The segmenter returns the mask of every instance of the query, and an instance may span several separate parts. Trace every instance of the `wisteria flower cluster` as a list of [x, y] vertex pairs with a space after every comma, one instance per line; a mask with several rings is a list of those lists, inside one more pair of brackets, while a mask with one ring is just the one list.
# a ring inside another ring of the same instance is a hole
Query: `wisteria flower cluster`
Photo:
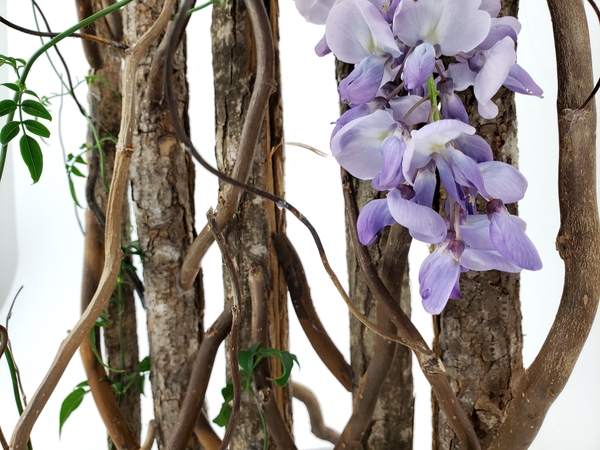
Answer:
[[[331, 141], [332, 153], [342, 167], [359, 179], [370, 180], [374, 189], [387, 193], [386, 198], [371, 201], [361, 210], [357, 225], [360, 240], [365, 245], [372, 244], [382, 229], [397, 222], [408, 229], [413, 238], [434, 245], [435, 249], [424, 261], [419, 271], [420, 292], [425, 310], [432, 314], [440, 314], [450, 298], [460, 298], [459, 274], [468, 270], [518, 272], [523, 269], [540, 270], [542, 263], [537, 251], [525, 232], [526, 222], [509, 213], [505, 205], [522, 200], [528, 183], [519, 171], [510, 165], [493, 160], [491, 148], [470, 124], [465, 107], [456, 93], [473, 86], [479, 113], [484, 119], [493, 119], [499, 111], [492, 99], [501, 86], [522, 94], [542, 96], [542, 91], [516, 61], [515, 45], [521, 25], [515, 17], [498, 17], [501, 0], [295, 0], [299, 12], [310, 22], [325, 25], [325, 35], [315, 48], [318, 55], [331, 52], [341, 61], [355, 65], [354, 71], [338, 85], [340, 97], [351, 108], [337, 120]], [[432, 209], [437, 176], [448, 193], [444, 217]], [[475, 203], [478, 195], [487, 201], [486, 214], [479, 214]]]

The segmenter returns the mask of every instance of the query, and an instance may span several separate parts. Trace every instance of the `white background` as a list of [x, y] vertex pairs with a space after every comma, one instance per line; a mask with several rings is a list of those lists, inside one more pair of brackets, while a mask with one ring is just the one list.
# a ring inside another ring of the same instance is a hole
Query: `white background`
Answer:
[[[9, 329], [14, 351], [27, 395], [32, 395], [51, 362], [60, 343], [78, 318], [83, 244], [69, 192], [58, 138], [61, 134], [67, 154], [76, 152], [85, 139], [87, 126], [68, 97], [61, 109], [61, 98], [52, 99], [52, 137], [44, 147], [44, 173], [39, 183], [33, 186], [16, 147], [11, 147], [0, 189], [0, 323], [4, 323], [9, 304], [20, 286], [24, 286], [15, 306]], [[531, 184], [525, 199], [520, 204], [520, 214], [528, 223], [528, 234], [539, 249], [544, 265], [543, 271], [522, 274], [522, 303], [525, 339], [524, 362], [528, 366], [541, 346], [555, 314], [562, 289], [563, 266], [553, 246], [558, 227], [557, 187], [557, 140], [555, 102], [556, 80], [550, 18], [543, 0], [523, 1], [519, 17], [524, 27], [519, 40], [519, 62], [545, 90], [545, 99], [518, 97], [520, 168]], [[332, 56], [320, 59], [312, 51], [323, 32], [322, 28], [304, 22], [295, 10], [292, 0], [281, 0], [281, 50], [286, 140], [305, 143], [327, 152], [331, 126], [338, 113]], [[287, 146], [286, 189], [289, 200], [311, 220], [322, 237], [333, 266], [341, 279], [346, 279], [343, 213], [338, 166], [333, 158], [323, 158], [303, 149]], [[600, 387], [599, 380], [600, 330], [595, 326], [567, 387], [551, 409], [532, 449], [600, 449]], [[35, 449], [105, 449], [105, 433], [91, 398], [87, 398], [64, 426], [62, 440], [58, 440], [58, 413], [62, 400], [85, 376], [76, 354], [34, 428], [32, 438]], [[203, 155], [210, 159], [214, 149], [211, 57], [209, 39], [210, 11], [194, 14], [188, 36], [192, 136]], [[318, 312], [337, 345], [348, 355], [348, 312], [321, 266], [308, 233], [293, 217], [288, 220], [289, 233], [303, 260]], [[294, 379], [311, 387], [322, 401], [326, 422], [341, 431], [351, 411], [351, 398], [331, 376], [309, 346], [292, 314], [291, 319], [291, 346], [302, 364], [302, 370], [294, 369]], [[415, 372], [416, 409], [415, 450], [430, 448], [429, 389], [418, 368]], [[219, 314], [222, 304], [220, 257], [213, 247], [203, 264], [207, 291], [207, 326]], [[0, 53], [27, 59], [40, 44], [38, 37], [26, 36], [0, 27]], [[0, 425], [8, 438], [17, 419], [6, 364], [0, 360]], [[44, 56], [34, 66], [27, 87], [45, 96], [61, 92], [60, 84]], [[63, 30], [77, 21], [73, 2], [39, 1], [55, 31]], [[216, 202], [216, 179], [199, 168], [197, 194], [198, 229], [204, 224], [204, 212]], [[311, 436], [303, 407], [295, 402], [295, 433], [300, 449], [332, 448]], [[79, 42], [73, 39], [60, 44], [75, 80], [82, 80], [88, 69]], [[21, 25], [34, 28], [29, 1], [0, 1], [0, 14]], [[210, 383], [208, 398], [211, 418], [219, 411], [219, 390], [225, 382], [222, 355]], [[423, 312], [415, 292], [412, 318], [428, 340], [432, 337], [430, 316]], [[426, 254], [426, 247], [417, 243], [411, 251], [413, 274]], [[146, 424], [152, 417], [151, 400], [144, 399], [143, 419]], [[593, 43], [599, 41], [598, 24], [592, 20]], [[3, 72], [4, 81], [14, 81], [12, 73]], [[85, 86], [78, 89], [79, 98], [85, 101]], [[8, 90], [1, 88], [0, 99], [9, 98]], [[140, 314], [140, 336], [143, 332], [144, 313]], [[597, 74], [599, 54], [597, 46], [594, 51]], [[147, 348], [140, 348], [141, 357], [147, 354]]]

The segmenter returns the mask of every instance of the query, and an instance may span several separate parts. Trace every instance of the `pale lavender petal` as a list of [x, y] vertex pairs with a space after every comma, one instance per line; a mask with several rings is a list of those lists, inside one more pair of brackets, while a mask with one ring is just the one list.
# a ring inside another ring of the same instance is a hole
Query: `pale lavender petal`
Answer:
[[380, 173], [373, 179], [372, 184], [373, 188], [380, 191], [386, 191], [399, 185], [404, 179], [401, 169], [401, 165], [406, 145], [403, 141], [394, 136], [390, 136], [384, 140], [380, 148], [383, 158], [383, 167]]
[[326, 23], [326, 20], [330, 10], [335, 2], [335, 0], [295, 0], [295, 4], [298, 11], [308, 22], [321, 25]]
[[450, 252], [446, 251], [446, 244], [439, 247], [424, 260], [419, 273], [420, 292], [424, 309], [431, 314], [439, 314], [444, 308], [458, 281], [460, 274], [460, 263], [454, 258]]
[[361, 61], [354, 69], [339, 85], [338, 90], [342, 101], [348, 104], [361, 104], [366, 103], [374, 99], [381, 84], [384, 71], [384, 66], [385, 60], [375, 55], [370, 55]]
[[542, 262], [538, 253], [534, 245], [521, 228], [520, 224], [510, 215], [504, 206], [495, 209], [490, 222], [490, 238], [496, 250], [510, 262], [520, 267], [530, 270], [538, 270], [542, 268]]
[[410, 230], [413, 237], [422, 241], [434, 244], [440, 242], [446, 237], [447, 231], [446, 224], [439, 214], [438, 214], [429, 207], [422, 206], [403, 198], [399, 190], [393, 189], [388, 194], [387, 200], [390, 212], [396, 221]]
[[467, 135], [463, 134], [458, 137], [455, 140], [460, 150], [466, 155], [473, 159], [478, 163], [493, 160], [493, 153], [489, 144], [480, 135]]
[[403, 73], [403, 79], [406, 90], [412, 90], [423, 85], [433, 73], [435, 66], [435, 51], [432, 44], [425, 42], [416, 47], [412, 53], [406, 58]]
[[412, 111], [410, 115], [406, 116], [410, 110], [414, 107], [414, 105], [423, 99], [423, 97], [416, 95], [410, 95], [406, 96], [398, 97], [389, 102], [391, 108], [393, 112], [394, 119], [399, 122], [404, 121], [406, 125], [410, 126], [427, 122], [430, 110], [430, 103], [427, 101], [422, 103]]
[[379, 150], [382, 142], [386, 137], [391, 136], [398, 126], [388, 111], [378, 110], [370, 115], [353, 120], [343, 127], [333, 138], [331, 142], [332, 153], [340, 165], [354, 176], [360, 179], [372, 179], [381, 171], [383, 163], [383, 156]]
[[543, 98], [543, 91], [523, 68], [517, 64], [514, 64], [511, 68], [507, 77], [503, 84], [507, 88], [515, 92], [527, 95], [531, 95]]
[[377, 199], [367, 203], [361, 211], [357, 221], [357, 230], [360, 242], [366, 246], [372, 244], [376, 239], [378, 234], [387, 226], [392, 226], [395, 222], [394, 218], [391, 216], [386, 199]]
[[492, 19], [497, 17], [501, 9], [501, 4], [500, 0], [482, 0], [479, 9], [483, 10], [488, 12]]
[[480, 214], [476, 215], [469, 215], [460, 225], [460, 237], [467, 247], [468, 248], [478, 250], [496, 250], [490, 238], [489, 223], [488, 215]]
[[465, 90], [470, 86], [474, 85], [476, 79], [477, 73], [471, 70], [467, 62], [456, 63], [450, 64], [447, 70], [444, 75], [452, 79], [454, 87], [454, 90], [459, 92]]
[[519, 273], [522, 269], [522, 268], [511, 263], [507, 260], [495, 250], [486, 250], [470, 249], [465, 249], [461, 258], [461, 265], [470, 270], [482, 271], [495, 270], [512, 273]]
[[474, 94], [478, 101], [478, 109], [479, 113], [483, 118], [490, 119], [494, 118], [498, 113], [498, 108], [491, 99], [497, 92], [504, 82], [511, 68], [515, 62], [516, 58], [514, 47], [514, 42], [509, 36], [500, 41], [490, 49], [484, 65], [477, 75], [474, 87]]
[[339, 60], [356, 65], [363, 59], [372, 54], [384, 57], [391, 56], [395, 58], [400, 56], [400, 52], [387, 22], [374, 5], [367, 0], [346, 0], [336, 2], [333, 6], [327, 20], [326, 29], [327, 44]]
[[528, 185], [527, 180], [517, 169], [510, 165], [499, 161], [489, 161], [478, 164], [482, 175], [487, 192], [491, 198], [501, 199], [506, 204], [517, 202], [523, 198]]
[[403, 42], [412, 47], [416, 47], [422, 42], [428, 42], [438, 47], [441, 54], [448, 56], [453, 56], [460, 52], [468, 52], [475, 48], [487, 35], [490, 28], [491, 19], [488, 13], [479, 10], [480, 0], [421, 0], [417, 1], [401, 1], [394, 18], [393, 31]]

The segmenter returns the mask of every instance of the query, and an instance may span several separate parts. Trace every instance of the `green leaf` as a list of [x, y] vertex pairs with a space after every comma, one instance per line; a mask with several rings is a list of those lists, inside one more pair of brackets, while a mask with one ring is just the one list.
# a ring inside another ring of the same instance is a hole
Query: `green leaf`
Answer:
[[78, 163], [82, 164], [87, 165], [86, 161], [80, 156], [82, 155], [77, 155], [79, 156], [75, 157], [75, 162]]
[[0, 131], [0, 144], [4, 145], [8, 144], [12, 139], [16, 137], [19, 133], [20, 122], [15, 121], [11, 121], [6, 123]]
[[61, 406], [59, 417], [59, 437], [60, 437], [62, 430], [63, 425], [71, 414], [80, 406], [85, 395], [89, 391], [84, 389], [83, 387], [78, 387], [66, 397]]
[[78, 169], [74, 166], [71, 166], [70, 168], [70, 172], [74, 175], [76, 176], [85, 178], [85, 175]]
[[24, 112], [28, 114], [36, 117], [40, 117], [51, 121], [52, 117], [46, 108], [43, 104], [37, 101], [31, 100], [25, 100], [21, 102], [21, 107]]
[[21, 89], [19, 85], [15, 83], [2, 83], [2, 86], [4, 86], [16, 92], [20, 92]]
[[27, 89], [23, 91], [26, 95], [27, 94], [35, 97], [39, 99], [40, 99], [38, 95], [33, 91]]
[[46, 126], [36, 120], [32, 120], [28, 119], [23, 121], [23, 123], [27, 129], [29, 131], [33, 134], [46, 138], [50, 137], [50, 132]]
[[77, 387], [75, 388], [85, 387], [89, 387], [89, 384], [87, 380], [86, 380], [82, 382], [81, 382], [75, 386]]
[[150, 362], [150, 358], [151, 357], [147, 356], [141, 360], [138, 367], [138, 371], [141, 373], [142, 372], [149, 372], [151, 369]]
[[273, 380], [277, 385], [282, 387], [286, 385], [290, 377], [294, 362], [300, 366], [296, 356], [287, 351], [281, 351], [273, 348], [269, 349], [261, 348], [257, 354], [260, 358], [270, 356], [277, 358], [282, 364], [283, 372], [281, 376]]
[[219, 426], [224, 427], [228, 424], [231, 415], [232, 409], [230, 404], [233, 400], [233, 387], [232, 380], [233, 379], [229, 378], [225, 387], [221, 391], [224, 400], [219, 413], [212, 421]]
[[0, 117], [6, 115], [7, 115], [13, 112], [17, 109], [17, 104], [14, 100], [8, 99], [0, 101]]
[[136, 379], [136, 382], [139, 393], [145, 395], [144, 389], [146, 376], [141, 376]]
[[252, 375], [254, 367], [254, 361], [255, 353], [249, 350], [245, 351], [238, 351], [238, 363], [242, 370], [246, 374], [250, 376]]
[[34, 184], [39, 181], [43, 167], [43, 157], [40, 146], [35, 139], [27, 135], [23, 135], [20, 140], [20, 148], [22, 157], [28, 168]]
[[[71, 176], [69, 172], [68, 175], [68, 180], [70, 193], [73, 200], [78, 207], [82, 208], [82, 207], [78, 201], [73, 181]], [[104, 325], [100, 325], [96, 324], [99, 326], [103, 326]]]

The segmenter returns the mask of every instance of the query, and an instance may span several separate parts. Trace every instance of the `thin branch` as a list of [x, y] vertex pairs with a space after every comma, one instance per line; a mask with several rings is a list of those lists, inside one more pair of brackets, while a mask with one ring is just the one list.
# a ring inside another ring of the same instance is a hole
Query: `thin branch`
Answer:
[[204, 449], [205, 450], [218, 450], [221, 445], [222, 441], [220, 437], [218, 436], [209, 422], [204, 409], [203, 408], [200, 412], [199, 416], [194, 428], [194, 434]]
[[[287, 425], [277, 402], [269, 360], [265, 358], [259, 362], [254, 371], [253, 378], [256, 394], [259, 404], [262, 408], [269, 432], [277, 448], [289, 450], [293, 450], [297, 448], [290, 430]], [[265, 347], [268, 342], [268, 305], [265, 297], [267, 289], [264, 272], [260, 265], [252, 268], [249, 274], [249, 286], [252, 305], [252, 342], [261, 342]]]
[[[583, 111], [596, 95], [600, 89], [600, 77], [599, 77], [592, 91], [588, 97], [584, 102], [577, 110], [579, 111]], [[596, 4], [593, 0], [588, 0], [588, 2], [594, 11], [597, 19], [600, 23], [600, 10]]]
[[284, 274], [294, 309], [304, 332], [315, 351], [329, 370], [338, 380], [347, 391], [352, 392], [354, 376], [351, 367], [337, 348], [327, 333], [318, 316], [311, 298], [310, 290], [302, 264], [298, 255], [285, 233], [273, 236], [273, 242], [279, 262]]
[[231, 370], [234, 395], [231, 414], [227, 426], [226, 433], [218, 450], [226, 450], [235, 430], [239, 416], [241, 405], [241, 396], [242, 392], [238, 361], [239, 341], [241, 290], [235, 267], [228, 250], [226, 243], [217, 223], [217, 221], [211, 207], [207, 214], [208, 226], [216, 241], [222, 256], [223, 262], [231, 280], [233, 287], [233, 302], [231, 307], [232, 315], [232, 321], [230, 334], [229, 355]]
[[[113, 390], [107, 378], [106, 373], [93, 351], [89, 339], [85, 339], [80, 346], [80, 353], [90, 389], [96, 405], [111, 440], [119, 450], [139, 448], [139, 442], [128, 426], [126, 419], [122, 415]], [[86, 210], [86, 228], [84, 254], [84, 264], [81, 299], [81, 308], [84, 312], [97, 288], [101, 275], [104, 257], [103, 232], [90, 210]]]
[[594, 102], [589, 104], [585, 114], [577, 114], [572, 108], [582, 103], [593, 82], [590, 42], [584, 5], [580, 0], [548, 0], [554, 33], [558, 80], [557, 104], [559, 137], [559, 200], [561, 223], [556, 243], [557, 249], [565, 264], [564, 285], [561, 300], [554, 322], [540, 351], [531, 365], [524, 373], [514, 391], [515, 397], [509, 402], [506, 420], [500, 427], [490, 449], [526, 449], [536, 436], [550, 407], [561, 392], [570, 376], [591, 328], [597, 311], [600, 294], [600, 229], [596, 193], [596, 138], [597, 118]]
[[[275, 195], [239, 181], [214, 168], [201, 157], [184, 128], [178, 112], [177, 105], [172, 83], [165, 82], [165, 93], [173, 127], [178, 138], [196, 160], [209, 172], [228, 183], [246, 191], [274, 202], [280, 208], [284, 208], [291, 212], [309, 231], [317, 247], [323, 266], [351, 312], [368, 328], [387, 339], [410, 347], [414, 343], [403, 336], [399, 337], [386, 333], [367, 320], [361, 312], [357, 310], [350, 298], [343, 288], [342, 284], [330, 265], [320, 238], [318, 234], [312, 225], [301, 212], [285, 200]], [[185, 276], [183, 272], [183, 266], [180, 276], [180, 284], [182, 288], [195, 278], [198, 269], [195, 265], [190, 263], [187, 267]], [[175, 47], [176, 41], [173, 37], [169, 43], [173, 46], [167, 53], [165, 63], [165, 72], [171, 73], [173, 65], [173, 54]], [[180, 14], [186, 14], [186, 8], [192, 0], [186, 0]], [[427, 352], [426, 348], [419, 344], [414, 350], [421, 352]], [[187, 280], [185, 284], [181, 281], [184, 277]], [[185, 20], [181, 19], [181, 27]], [[172, 35], [177, 37], [177, 32]]]
[[1, 359], [8, 344], [8, 334], [7, 330], [4, 326], [0, 325], [0, 340], [1, 338], [0, 345], [0, 359]]
[[309, 415], [312, 433], [318, 438], [329, 442], [335, 445], [338, 441], [340, 437], [340, 433], [329, 427], [325, 424], [319, 402], [315, 394], [308, 388], [297, 382], [292, 382], [291, 385], [293, 397], [302, 402], [305, 406]]
[[[245, 0], [254, 36], [256, 55], [256, 76], [250, 101], [244, 122], [238, 152], [231, 177], [243, 184], [247, 182], [254, 159], [254, 152], [264, 121], [268, 106], [269, 98], [275, 86], [274, 44], [268, 16], [263, 2], [256, 0]], [[190, 289], [199, 270], [201, 260], [212, 242], [212, 236], [205, 226], [194, 241], [185, 258], [182, 267], [180, 277], [180, 285], [185, 290]], [[223, 196], [224, 200], [219, 206], [218, 227], [224, 230], [237, 208], [243, 191], [234, 183]], [[187, 0], [185, 5], [180, 12], [182, 27], [189, 18], [187, 12], [193, 1]], [[174, 32], [171, 42], [179, 38], [182, 32]], [[169, 86], [170, 77], [166, 77], [165, 82]]]
[[[127, 49], [128, 47], [126, 44], [109, 40], [95, 35], [83, 33], [74, 33], [70, 36], [73, 37], [89, 40], [90, 41], [115, 47], [122, 49]], [[61, 33], [43, 32], [27, 29], [13, 23], [9, 21], [4, 17], [0, 16], [0, 22], [6, 25], [11, 28], [23, 33], [35, 36], [44, 37], [48, 37], [53, 38]]]
[[122, 205], [130, 161], [133, 150], [132, 140], [135, 117], [135, 107], [134, 96], [137, 92], [135, 88], [135, 73], [141, 59], [150, 45], [160, 34], [169, 20], [175, 0], [167, 0], [158, 19], [126, 54], [123, 84], [123, 96], [121, 125], [117, 147], [114, 172], [108, 199], [106, 232], [105, 237], [105, 262], [99, 286], [88, 308], [81, 317], [68, 336], [62, 343], [56, 356], [44, 379], [17, 423], [11, 439], [11, 450], [21, 450], [25, 448], [31, 430], [74, 353], [86, 337], [98, 317], [107, 305], [116, 283], [122, 257], [121, 246], [121, 219]]
[[8, 444], [2, 431], [0, 427], [0, 445], [1, 445], [3, 450], [10, 450]]
[[468, 450], [480, 450], [480, 444], [467, 415], [460, 405], [452, 389], [444, 372], [442, 363], [431, 351], [421, 335], [401, 309], [394, 301], [386, 287], [375, 271], [369, 254], [366, 248], [360, 244], [355, 224], [358, 218], [358, 211], [349, 174], [342, 169], [343, 188], [349, 224], [355, 225], [348, 227], [354, 246], [358, 263], [363, 274], [367, 285], [378, 303], [384, 307], [390, 319], [398, 329], [399, 335], [403, 335], [412, 342], [416, 342], [425, 347], [425, 352], [414, 351], [423, 372], [429, 382], [442, 410], [446, 415], [452, 428], [459, 438], [464, 448]]
[[147, 435], [145, 440], [140, 450], [150, 450], [152, 447], [154, 443], [156, 434], [156, 425], [154, 419], [149, 422], [148, 428]]

